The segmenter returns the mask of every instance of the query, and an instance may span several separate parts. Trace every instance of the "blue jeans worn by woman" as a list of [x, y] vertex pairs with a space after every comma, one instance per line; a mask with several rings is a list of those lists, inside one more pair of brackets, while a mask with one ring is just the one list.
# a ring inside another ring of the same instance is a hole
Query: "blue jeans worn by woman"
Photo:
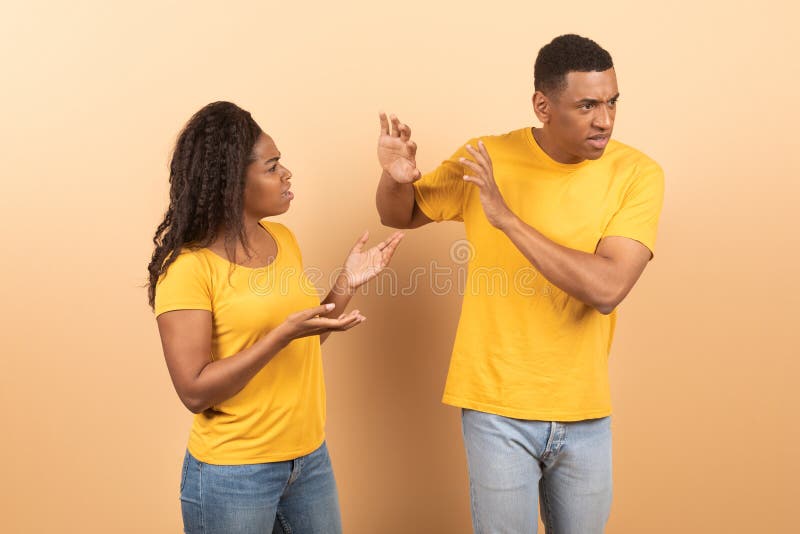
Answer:
[[542, 511], [542, 521], [548, 534], [602, 534], [608, 519], [612, 497], [612, 477], [610, 417], [565, 423], [514, 419], [464, 408], [462, 412], [462, 426], [469, 470], [473, 525], [476, 534], [535, 534], [537, 530], [537, 501]]
[[326, 444], [324, 443], [315, 452], [289, 461], [240, 465], [215, 465], [198, 461], [187, 451], [184, 459], [180, 494], [185, 534], [262, 534], [270, 532], [277, 534], [341, 534], [341, 525], [337, 489]]

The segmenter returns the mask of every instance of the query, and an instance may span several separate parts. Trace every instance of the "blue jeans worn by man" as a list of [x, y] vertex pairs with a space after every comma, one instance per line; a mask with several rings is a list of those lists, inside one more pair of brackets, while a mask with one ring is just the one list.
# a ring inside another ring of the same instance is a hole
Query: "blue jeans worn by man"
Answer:
[[587, 534], [603, 532], [611, 505], [611, 402], [608, 362], [620, 302], [626, 297], [653, 256], [659, 216], [663, 204], [664, 174], [659, 165], [645, 154], [611, 138], [619, 93], [612, 57], [595, 42], [577, 35], [562, 35], [541, 49], [534, 68], [533, 110], [543, 127], [524, 127], [502, 134], [470, 139], [433, 171], [423, 174], [416, 168], [416, 143], [411, 140], [411, 130], [396, 117], [382, 114], [377, 156], [383, 170], [376, 197], [382, 223], [400, 228], [416, 228], [431, 222], [463, 221], [469, 246], [463, 302], [442, 402], [463, 409], [464, 441], [469, 462], [474, 526], [476, 533], [536, 533], [538, 504], [548, 534]]
[[536, 502], [540, 503], [542, 521], [548, 531], [563, 534], [600, 534], [607, 521], [612, 497], [611, 436], [610, 417], [566, 423], [520, 420], [464, 409], [462, 413], [462, 427], [469, 468], [473, 523], [476, 531], [503, 534], [530, 532], [537, 522]]

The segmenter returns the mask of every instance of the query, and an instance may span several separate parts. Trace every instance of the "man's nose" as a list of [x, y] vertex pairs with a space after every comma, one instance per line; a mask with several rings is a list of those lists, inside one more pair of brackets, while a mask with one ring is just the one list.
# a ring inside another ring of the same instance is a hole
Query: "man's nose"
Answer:
[[597, 107], [598, 111], [595, 115], [595, 126], [602, 129], [610, 129], [612, 122], [611, 114], [607, 106], [602, 105]]

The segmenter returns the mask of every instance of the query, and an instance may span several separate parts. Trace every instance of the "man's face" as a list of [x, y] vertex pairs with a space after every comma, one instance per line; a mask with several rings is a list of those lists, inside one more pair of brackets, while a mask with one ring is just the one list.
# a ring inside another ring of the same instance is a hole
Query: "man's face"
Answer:
[[566, 77], [566, 87], [561, 92], [548, 97], [550, 104], [550, 112], [547, 124], [551, 141], [558, 156], [557, 160], [566, 163], [575, 163], [588, 159], [593, 160], [602, 156], [613, 129], [617, 100], [619, 96], [615, 72], [612, 68], [601, 72], [569, 72]]

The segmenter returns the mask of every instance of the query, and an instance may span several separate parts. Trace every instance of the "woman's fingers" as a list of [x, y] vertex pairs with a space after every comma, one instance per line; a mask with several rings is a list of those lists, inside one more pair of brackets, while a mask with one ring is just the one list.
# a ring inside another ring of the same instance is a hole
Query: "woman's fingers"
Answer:
[[359, 310], [354, 310], [343, 317], [337, 318], [337, 319], [322, 317], [311, 318], [304, 322], [304, 325], [310, 330], [318, 330], [322, 331], [335, 330], [339, 330], [347, 326], [353, 326], [358, 323], [362, 322], [367, 318], [360, 314]]
[[380, 249], [382, 254], [383, 265], [387, 265], [394, 253], [396, 249], [399, 245], [405, 235], [401, 232], [398, 232], [393, 235], [387, 241], [383, 242], [386, 243], [384, 247]]
[[305, 321], [312, 318], [329, 313], [329, 312], [335, 308], [335, 303], [329, 303], [322, 305], [318, 306], [297, 312], [293, 316], [301, 321]]
[[367, 229], [358, 239], [352, 248], [350, 252], [361, 252], [364, 246], [369, 238], [369, 232]]
[[349, 315], [343, 318], [339, 326], [340, 329], [349, 329], [366, 320], [366, 317], [361, 314], [359, 310], [353, 310]]
[[338, 331], [347, 330], [357, 325], [367, 319], [359, 313], [356, 313], [346, 320], [341, 323], [336, 329]]
[[366, 319], [367, 318], [362, 316], [340, 328], [339, 330], [342, 331], [348, 330], [356, 326], [357, 326], [366, 320]]
[[399, 231], [394, 233], [381, 242], [376, 245], [377, 249], [381, 251], [390, 245], [393, 241], [397, 239], [398, 235], [402, 237], [404, 234]]

